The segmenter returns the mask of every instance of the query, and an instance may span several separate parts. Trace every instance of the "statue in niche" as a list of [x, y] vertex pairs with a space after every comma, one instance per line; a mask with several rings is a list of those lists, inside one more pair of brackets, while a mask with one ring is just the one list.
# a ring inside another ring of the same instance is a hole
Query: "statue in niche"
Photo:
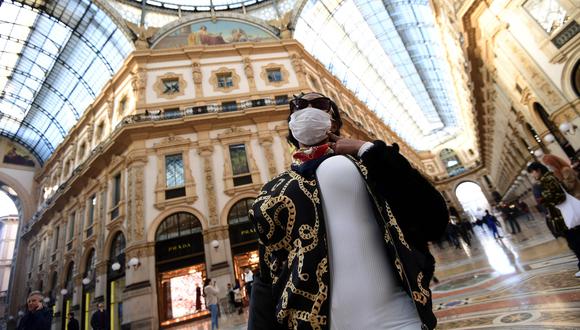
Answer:
[[194, 62], [193, 65], [192, 74], [193, 72], [193, 79], [195, 84], [201, 84], [202, 82], [202, 75], [201, 71], [200, 64], [199, 62]]
[[244, 71], [248, 79], [252, 79], [254, 78], [254, 74], [250, 58], [246, 57], [244, 57], [243, 61], [244, 67]]

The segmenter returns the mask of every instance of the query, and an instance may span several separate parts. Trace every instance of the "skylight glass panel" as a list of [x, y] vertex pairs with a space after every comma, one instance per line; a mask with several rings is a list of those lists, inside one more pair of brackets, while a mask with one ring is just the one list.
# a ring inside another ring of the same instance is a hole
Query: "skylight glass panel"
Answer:
[[[416, 148], [428, 149], [440, 143], [439, 138], [448, 135], [447, 125], [454, 125], [458, 106], [450, 98], [446, 86], [451, 84], [443, 51], [439, 41], [432, 11], [427, 1], [402, 2], [363, 0], [319, 0], [307, 2], [298, 21], [295, 37], [304, 44], [305, 48], [317, 58], [350, 89], [406, 141]], [[436, 134], [439, 130], [446, 130], [441, 134]]]
[[[5, 2], [0, 13], [0, 85], [6, 96], [0, 100], [0, 134], [19, 140], [24, 140], [41, 162], [47, 158], [104, 86], [120, 67], [124, 59], [133, 50], [133, 45], [116, 27], [112, 20], [94, 3], [81, 0], [70, 0], [42, 3], [32, 3], [37, 9]], [[36, 135], [37, 142], [29, 142]]]

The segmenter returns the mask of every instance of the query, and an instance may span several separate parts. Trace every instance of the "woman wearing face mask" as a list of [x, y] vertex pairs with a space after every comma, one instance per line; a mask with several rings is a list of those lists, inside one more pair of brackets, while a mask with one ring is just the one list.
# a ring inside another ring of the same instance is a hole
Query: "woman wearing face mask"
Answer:
[[341, 120], [338, 107], [330, 99], [319, 93], [309, 93], [294, 98], [290, 103], [289, 130], [288, 140], [295, 148], [292, 167], [264, 185], [252, 208], [251, 216], [260, 239], [260, 275], [254, 277], [248, 329], [433, 329], [437, 323], [433, 313], [429, 285], [434, 269], [434, 260], [427, 249], [427, 242], [438, 239], [443, 233], [448, 220], [447, 208], [442, 197], [425, 178], [420, 175], [398, 151], [398, 145], [387, 146], [383, 141], [368, 142], [340, 137]]

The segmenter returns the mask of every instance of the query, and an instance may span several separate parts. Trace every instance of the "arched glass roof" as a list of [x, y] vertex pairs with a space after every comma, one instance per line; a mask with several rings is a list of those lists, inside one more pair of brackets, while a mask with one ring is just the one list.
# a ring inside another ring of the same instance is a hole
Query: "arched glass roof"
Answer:
[[395, 132], [417, 150], [428, 150], [454, 137], [458, 130], [459, 107], [456, 100], [450, 90], [453, 86], [446, 57], [435, 21], [434, 15], [428, 0], [412, 1], [388, 0], [383, 1], [367, 0], [314, 0], [306, 3], [297, 22], [294, 37], [299, 41], [337, 77], [384, 120]]
[[63, 1], [50, 1], [4, 2], [0, 6], [0, 134], [17, 141], [25, 146], [43, 163], [52, 153], [108, 81], [118, 70], [127, 56], [133, 49], [133, 44], [117, 27], [109, 15], [93, 2], [86, 0], [67, 0]]
[[[154, 0], [145, 0], [148, 6], [172, 10], [189, 11], [200, 11], [198, 12], [210, 11], [213, 6], [213, 10], [232, 10], [239, 9], [261, 3], [266, 2], [271, 0], [198, 0], [194, 1], [188, 0], [162, 0], [158, 1]], [[143, 0], [132, 0], [141, 4]]]
[[[192, 11], [231, 10], [265, 20], [279, 18], [288, 11], [300, 9], [293, 36], [377, 114], [400, 136], [417, 150], [429, 150], [454, 137], [462, 125], [450, 75], [449, 65], [429, 0], [342, 0], [200, 0], [196, 1], [178, 0], [159, 1], [145, 0], [148, 8], [145, 18], [145, 25], [159, 27], [178, 19], [183, 11]], [[10, 0], [0, 4], [0, 134], [23, 144], [43, 163], [52, 153], [133, 49], [133, 45], [109, 11], [117, 11], [123, 18], [136, 23], [141, 17], [141, 0], [65, 0], [55, 1], [33, 0]], [[148, 10], [154, 7], [167, 10]]]

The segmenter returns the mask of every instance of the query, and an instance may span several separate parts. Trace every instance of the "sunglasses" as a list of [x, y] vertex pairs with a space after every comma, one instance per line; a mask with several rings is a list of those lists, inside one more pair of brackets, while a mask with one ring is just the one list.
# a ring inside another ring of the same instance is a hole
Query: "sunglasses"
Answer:
[[309, 100], [302, 98], [295, 98], [290, 101], [290, 109], [292, 112], [304, 109], [310, 106], [314, 108], [319, 109], [325, 111], [329, 113], [333, 113], [331, 106], [332, 102], [329, 98], [325, 97], [321, 97]]

